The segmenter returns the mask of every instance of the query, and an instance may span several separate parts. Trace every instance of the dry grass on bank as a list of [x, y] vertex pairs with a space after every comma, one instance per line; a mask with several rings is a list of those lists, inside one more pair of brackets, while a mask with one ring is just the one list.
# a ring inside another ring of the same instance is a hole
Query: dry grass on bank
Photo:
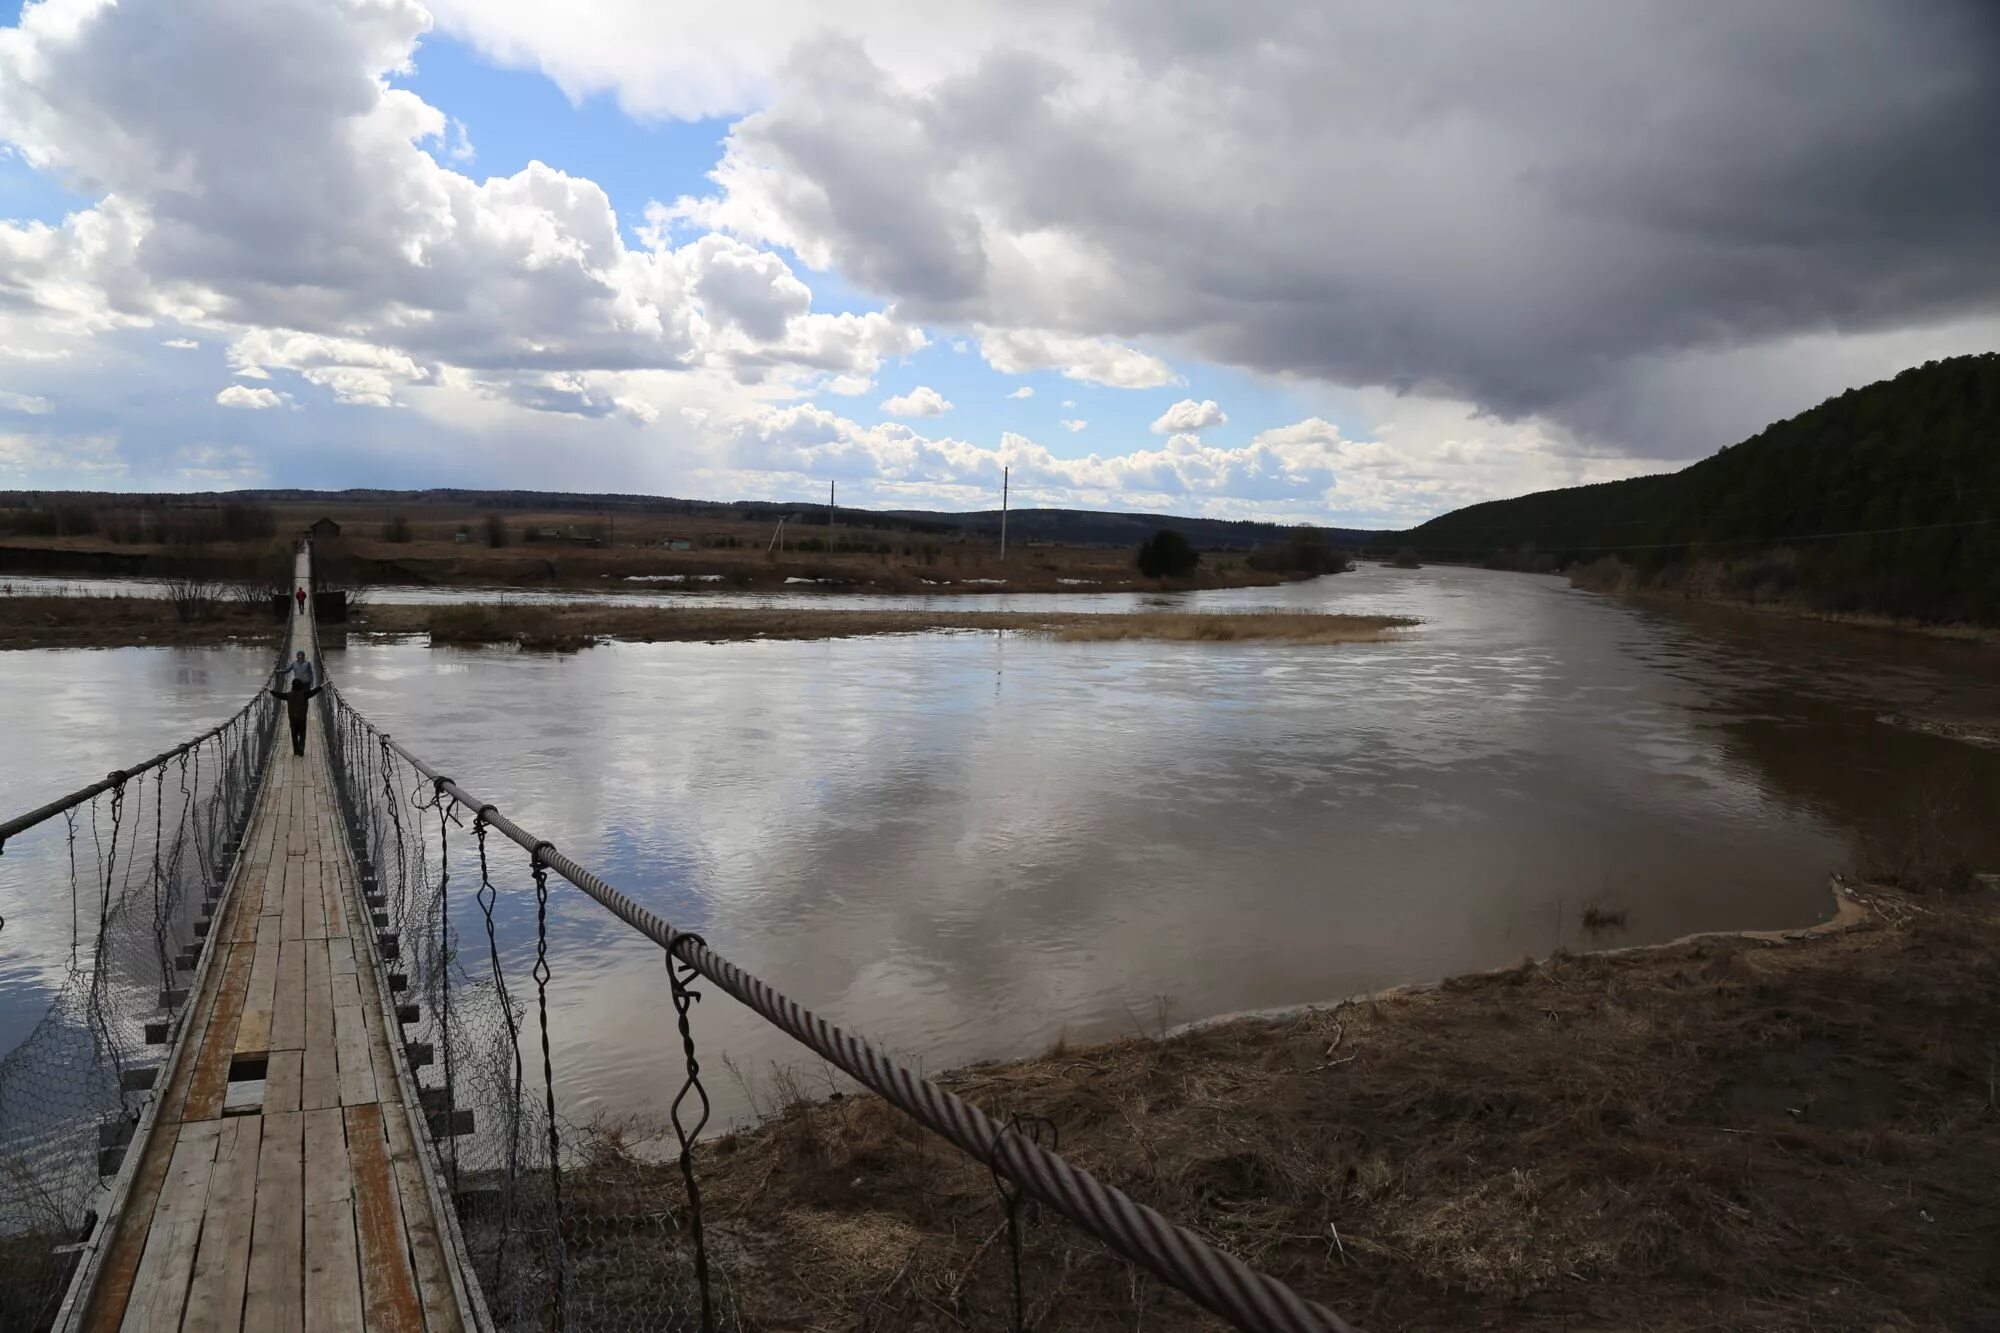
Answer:
[[1305, 614], [1050, 613], [787, 607], [620, 606], [592, 605], [555, 606], [485, 603], [444, 606], [369, 606], [357, 628], [384, 633], [428, 633], [435, 643], [516, 643], [529, 648], [572, 650], [606, 638], [639, 641], [799, 640], [941, 631], [1008, 631], [1048, 635], [1064, 641], [1275, 642], [1326, 644], [1380, 642], [1415, 622], [1400, 617]]
[[275, 643], [279, 627], [266, 607], [249, 608], [229, 601], [218, 604], [209, 620], [184, 621], [177, 618], [173, 604], [162, 598], [65, 594], [0, 595], [0, 649], [109, 647], [163, 645], [185, 646], [237, 641]]
[[[1569, 956], [1275, 1021], [1238, 1020], [1160, 1041], [1136, 1039], [957, 1073], [943, 1080], [990, 1111], [1048, 1117], [1066, 1156], [1370, 1329], [1951, 1329], [1999, 1327], [2000, 1153], [2000, 915], [1992, 892], [1917, 897], [1870, 889], [1870, 911], [1855, 929], [1787, 943], [1724, 936], [1620, 954]], [[1002, 1210], [987, 1172], [868, 1096], [816, 1104], [794, 1097], [771, 1121], [701, 1149], [699, 1163], [711, 1232], [744, 1328], [771, 1330], [927, 1330], [1010, 1326]], [[1210, 1330], [1219, 1324], [1049, 1216], [1029, 1225], [1025, 1265], [1032, 1326], [1040, 1330]]]

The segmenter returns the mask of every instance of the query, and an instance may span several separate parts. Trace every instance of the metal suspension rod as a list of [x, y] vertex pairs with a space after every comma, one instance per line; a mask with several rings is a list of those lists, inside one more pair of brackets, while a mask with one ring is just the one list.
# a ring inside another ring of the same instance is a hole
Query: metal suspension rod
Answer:
[[1355, 1333], [1352, 1326], [1324, 1306], [1301, 1297], [1286, 1284], [1251, 1267], [1055, 1154], [797, 1003], [631, 898], [511, 820], [381, 731], [339, 699], [371, 732], [447, 794], [525, 849], [631, 927], [970, 1156], [1015, 1181], [1021, 1189], [1214, 1312], [1255, 1333]]

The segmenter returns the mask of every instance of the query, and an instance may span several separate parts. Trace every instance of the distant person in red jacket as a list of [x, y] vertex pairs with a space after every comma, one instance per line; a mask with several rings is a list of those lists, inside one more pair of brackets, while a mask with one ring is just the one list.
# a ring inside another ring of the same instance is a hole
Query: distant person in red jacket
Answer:
[[295, 597], [299, 613], [302, 615], [305, 608], [307, 597], [306, 590], [301, 586], [296, 590]]

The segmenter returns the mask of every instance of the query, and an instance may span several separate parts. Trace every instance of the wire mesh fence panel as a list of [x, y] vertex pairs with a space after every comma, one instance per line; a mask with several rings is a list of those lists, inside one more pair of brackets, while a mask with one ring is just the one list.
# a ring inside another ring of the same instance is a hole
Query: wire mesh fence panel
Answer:
[[576, 1120], [564, 1113], [558, 1072], [564, 1012], [550, 990], [554, 978], [588, 968], [589, 938], [562, 930], [551, 915], [549, 875], [389, 746], [336, 695], [327, 710], [330, 760], [364, 895], [399, 1007], [403, 1036], [433, 1132], [436, 1171], [456, 1204], [465, 1245], [496, 1325], [503, 1329], [700, 1329], [701, 1303], [686, 1233], [683, 1181], [656, 1135]]
[[[430, 1117], [436, 1168], [453, 1197], [470, 1262], [500, 1329], [732, 1329], [745, 1326], [734, 1293], [779, 1256], [750, 1237], [704, 1228], [700, 1178], [710, 1106], [693, 1014], [701, 994], [718, 990], [736, 999], [909, 1118], [912, 1142], [960, 1153], [990, 1179], [999, 1224], [957, 1282], [947, 1317], [965, 1326], [1048, 1327], [1049, 1301], [1030, 1299], [1037, 1262], [1117, 1265], [1138, 1292], [1143, 1271], [1242, 1328], [1322, 1333], [1349, 1328], [1334, 1314], [1057, 1156], [1049, 1126], [992, 1117], [789, 999], [522, 829], [380, 732], [330, 688], [324, 698], [337, 789], [381, 949], [404, 1003], [399, 1015]], [[554, 997], [562, 977], [590, 974], [608, 941], [551, 893], [580, 889], [598, 926], [609, 916], [660, 950], [659, 1017], [662, 1123], [633, 1128], [565, 1116], [560, 1080], [564, 1042], [581, 1038]], [[1056, 1248], [1039, 1238], [1043, 1216], [1068, 1220], [1073, 1240]]]
[[0, 824], [0, 957], [7, 999], [0, 1020], [0, 1330], [45, 1328], [60, 1305], [81, 1245], [96, 1223], [187, 1003], [214, 911], [259, 788], [274, 730], [276, 701], [262, 692], [227, 722], [196, 739], [46, 808]]

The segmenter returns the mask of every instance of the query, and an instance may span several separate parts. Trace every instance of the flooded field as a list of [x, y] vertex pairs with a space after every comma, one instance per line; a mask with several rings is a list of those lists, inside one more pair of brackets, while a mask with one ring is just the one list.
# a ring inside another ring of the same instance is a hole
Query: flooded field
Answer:
[[[427, 648], [421, 641], [328, 643], [327, 668], [354, 707], [511, 816], [774, 984], [932, 1070], [1173, 1021], [1316, 1000], [1508, 962], [1564, 944], [1653, 942], [1696, 930], [1800, 925], [1828, 914], [1827, 875], [1854, 864], [1865, 840], [1898, 835], [1914, 812], [1935, 811], [1994, 865], [2000, 753], [1881, 720], [1888, 716], [2000, 716], [1993, 648], [1742, 616], [1641, 609], [1533, 577], [1466, 570], [1370, 570], [1286, 588], [1201, 594], [948, 599], [978, 606], [1274, 608], [1415, 615], [1424, 623], [1398, 643], [1336, 647], [1060, 643], [977, 632], [805, 643], [611, 644], [570, 656]], [[0, 807], [23, 810], [235, 709], [268, 664], [259, 650], [116, 650], [0, 653], [0, 724], [10, 739]], [[639, 1113], [660, 1105], [679, 1070], [660, 955], [566, 886], [553, 902], [550, 941], [558, 1081], [572, 1114]], [[747, 1106], [718, 1059], [725, 1051], [753, 1084], [800, 1054], [731, 1001], [714, 996], [694, 1015], [724, 1121]], [[36, 987], [34, 911], [17, 932], [15, 902], [32, 891], [36, 851], [25, 842], [0, 861], [0, 984], [18, 1008]], [[494, 853], [502, 947], [518, 957], [533, 941], [525, 857], [504, 843]], [[1626, 930], [1593, 937], [1579, 923], [1587, 904], [1626, 911]], [[454, 886], [469, 882], [470, 834], [453, 831]], [[485, 945], [467, 896], [465, 947]]]

